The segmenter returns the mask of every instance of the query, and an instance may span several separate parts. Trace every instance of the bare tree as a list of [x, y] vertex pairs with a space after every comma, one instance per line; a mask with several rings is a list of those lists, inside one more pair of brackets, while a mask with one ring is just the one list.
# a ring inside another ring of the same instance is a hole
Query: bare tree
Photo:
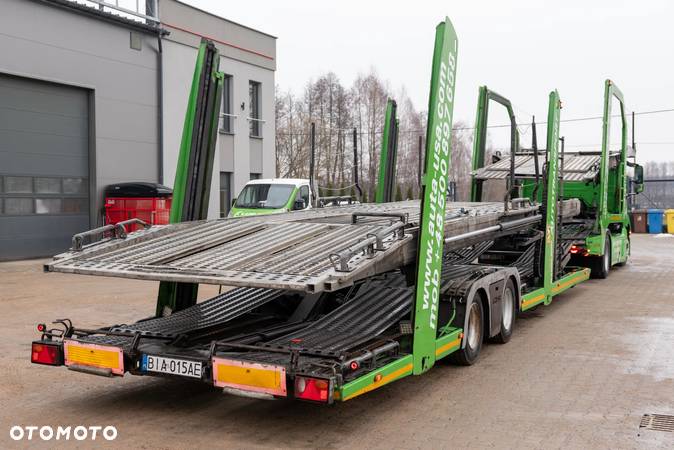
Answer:
[[[351, 87], [345, 88], [334, 73], [327, 73], [307, 83], [302, 97], [277, 89], [276, 115], [277, 175], [283, 177], [308, 177], [310, 150], [309, 130], [311, 122], [316, 123], [316, 176], [320, 187], [334, 189], [349, 187], [353, 178], [352, 143], [352, 129], [357, 128], [359, 179], [368, 199], [373, 199], [376, 186], [387, 98], [391, 97], [397, 100], [400, 135], [398, 139], [397, 192], [401, 198], [418, 198], [419, 138], [425, 143], [427, 113], [416, 109], [404, 88], [394, 94], [386, 82], [373, 70], [358, 76]], [[459, 199], [467, 199], [469, 194], [472, 144], [472, 131], [467, 130], [465, 123], [457, 123], [452, 138], [452, 159], [450, 169], [450, 180], [456, 182]]]

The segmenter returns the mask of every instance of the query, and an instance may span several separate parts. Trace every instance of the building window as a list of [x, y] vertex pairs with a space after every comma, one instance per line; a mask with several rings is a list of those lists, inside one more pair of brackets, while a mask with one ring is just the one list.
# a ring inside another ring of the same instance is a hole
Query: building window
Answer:
[[250, 180], [257, 180], [262, 178], [262, 174], [258, 173], [250, 173]]
[[7, 193], [33, 193], [33, 183], [31, 177], [17, 176], [4, 176], [5, 182], [5, 187], [4, 191]]
[[236, 116], [232, 113], [233, 109], [233, 98], [232, 94], [233, 84], [233, 76], [225, 74], [223, 84], [222, 113], [222, 117], [220, 130], [224, 133], [233, 133], [234, 128], [233, 123]]
[[260, 106], [260, 90], [261, 85], [259, 82], [249, 81], [249, 106], [250, 112], [249, 116], [250, 134], [251, 137], [262, 137], [261, 129], [262, 119], [261, 121]]
[[69, 178], [54, 176], [38, 176], [34, 177], [26, 176], [2, 175], [0, 179], [0, 215], [58, 215], [69, 214], [84, 215], [88, 214], [88, 180], [84, 178]]
[[228, 217], [227, 216], [231, 208], [232, 199], [231, 190], [231, 172], [220, 172], [220, 218]]
[[[305, 209], [309, 204], [310, 199], [309, 190], [309, 186], [305, 185], [302, 185], [298, 191], [296, 199], [296, 204], [294, 209]], [[297, 207], [299, 201], [302, 201], [303, 206], [300, 208]]]

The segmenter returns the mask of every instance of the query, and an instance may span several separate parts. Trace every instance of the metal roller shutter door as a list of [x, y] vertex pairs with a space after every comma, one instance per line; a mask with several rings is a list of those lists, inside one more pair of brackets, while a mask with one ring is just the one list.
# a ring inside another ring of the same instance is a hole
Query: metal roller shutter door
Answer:
[[47, 256], [64, 251], [69, 247], [71, 235], [89, 228], [89, 137], [88, 90], [0, 74], [0, 260]]

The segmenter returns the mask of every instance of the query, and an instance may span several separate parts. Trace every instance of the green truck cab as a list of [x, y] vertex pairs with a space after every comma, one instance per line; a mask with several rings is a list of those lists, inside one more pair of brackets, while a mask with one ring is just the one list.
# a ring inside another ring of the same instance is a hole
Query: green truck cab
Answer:
[[279, 178], [277, 179], [261, 179], [249, 181], [235, 200], [229, 213], [228, 217], [238, 217], [273, 214], [312, 209], [312, 195], [308, 179], [289, 179]]

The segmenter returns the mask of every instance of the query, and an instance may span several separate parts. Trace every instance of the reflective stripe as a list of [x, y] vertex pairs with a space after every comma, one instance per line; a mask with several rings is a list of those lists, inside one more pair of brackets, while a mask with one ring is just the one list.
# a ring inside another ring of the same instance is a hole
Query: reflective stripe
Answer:
[[545, 294], [541, 294], [528, 300], [522, 302], [522, 307], [526, 307], [541, 300], [545, 298]]
[[344, 401], [349, 400], [355, 397], [371, 391], [376, 389], [398, 378], [411, 373], [413, 368], [413, 364], [409, 364], [383, 377], [378, 381], [364, 387], [356, 391], [343, 399]]
[[[579, 276], [575, 276], [569, 280], [565, 282], [555, 286], [552, 290], [553, 292], [557, 292], [564, 288], [565, 287], [576, 282], [580, 282], [579, 278], [583, 278]], [[583, 275], [585, 274], [580, 274]]]
[[458, 338], [436, 349], [436, 356], [438, 356], [443, 353], [453, 348], [453, 347], [457, 347], [459, 346], [461, 342], [461, 338]]

